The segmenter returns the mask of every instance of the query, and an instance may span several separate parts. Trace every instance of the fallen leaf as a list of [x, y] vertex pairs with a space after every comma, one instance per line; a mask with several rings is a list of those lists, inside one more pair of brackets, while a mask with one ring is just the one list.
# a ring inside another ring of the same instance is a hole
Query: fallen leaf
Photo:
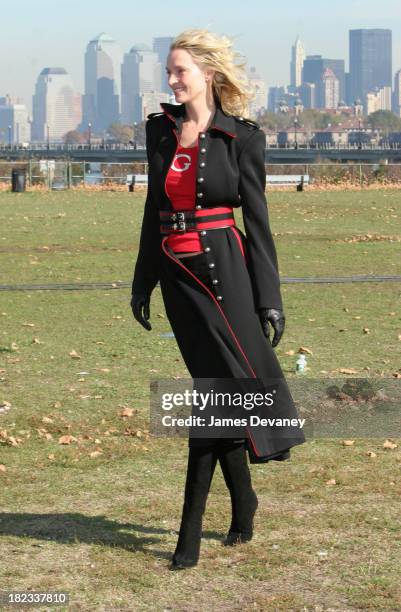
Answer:
[[392, 440], [386, 439], [384, 443], [383, 444], [383, 448], [392, 449], [398, 448], [397, 447], [398, 445], [391, 441]]
[[5, 440], [12, 446], [18, 446], [18, 442], [22, 440], [18, 439], [18, 440], [13, 436], [7, 436], [9, 437]]
[[357, 370], [349, 368], [340, 368], [339, 371], [340, 373], [347, 374], [357, 374], [358, 372]]
[[4, 464], [0, 464], [0, 472], [5, 472], [7, 468], [6, 467]]
[[343, 440], [342, 442], [343, 446], [350, 446], [354, 445], [354, 440]]
[[334, 485], [336, 484], [336, 480], [333, 478], [326, 481], [327, 486], [328, 485]]
[[81, 356], [73, 349], [69, 354], [71, 358], [76, 359], [81, 359]]
[[377, 457], [376, 453], [375, 453], [372, 451], [367, 451], [366, 454], [369, 458], [375, 458]]
[[60, 437], [58, 441], [59, 444], [68, 445], [72, 443], [70, 442], [77, 441], [77, 440], [78, 439], [71, 435], [64, 435]]
[[298, 350], [298, 353], [310, 354], [312, 355], [313, 353], [309, 348], [301, 346]]
[[122, 417], [129, 417], [133, 416], [134, 412], [135, 412], [133, 408], [126, 407], [118, 414]]

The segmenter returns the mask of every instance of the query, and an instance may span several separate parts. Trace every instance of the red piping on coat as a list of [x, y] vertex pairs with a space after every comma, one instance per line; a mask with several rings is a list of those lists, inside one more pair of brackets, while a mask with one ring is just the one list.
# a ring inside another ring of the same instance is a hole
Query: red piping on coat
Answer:
[[224, 133], [234, 138], [236, 138], [236, 135], [228, 132], [219, 127], [212, 125], [211, 124], [210, 129], [216, 129], [223, 132]]
[[245, 260], [245, 255], [243, 245], [237, 230], [233, 227], [232, 230], [237, 240], [240, 247], [240, 249]]
[[[167, 189], [167, 180], [169, 172], [169, 168], [166, 174], [164, 184], [164, 190], [166, 195], [170, 202], [171, 202]], [[172, 159], [174, 160], [176, 154], [178, 149], [179, 143], [177, 135], [175, 130], [173, 130], [174, 134], [176, 138], [176, 145], [173, 157]]]

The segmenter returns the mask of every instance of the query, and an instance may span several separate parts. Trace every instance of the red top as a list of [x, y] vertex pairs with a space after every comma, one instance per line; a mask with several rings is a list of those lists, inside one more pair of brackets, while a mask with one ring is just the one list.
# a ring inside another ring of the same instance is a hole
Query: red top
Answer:
[[[165, 187], [166, 192], [172, 204], [174, 210], [195, 210], [196, 183], [196, 168], [198, 157], [198, 146], [192, 147], [183, 147], [179, 145], [172, 163], [170, 167], [166, 178]], [[199, 237], [198, 232], [193, 231], [182, 234], [170, 234], [167, 239], [166, 242], [174, 252], [182, 252], [203, 251]]]

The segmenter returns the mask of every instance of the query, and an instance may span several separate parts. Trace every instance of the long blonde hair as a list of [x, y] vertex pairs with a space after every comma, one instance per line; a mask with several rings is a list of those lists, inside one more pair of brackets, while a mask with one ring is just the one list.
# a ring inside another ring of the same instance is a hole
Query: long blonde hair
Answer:
[[202, 68], [209, 68], [216, 71], [213, 77], [212, 84], [213, 94], [226, 114], [248, 116], [249, 110], [249, 101], [254, 98], [254, 91], [250, 88], [245, 68], [246, 62], [234, 62], [243, 56], [233, 50], [233, 42], [226, 36], [219, 36], [205, 29], [187, 29], [175, 37], [170, 46], [170, 51], [177, 49], [183, 49], [190, 53], [196, 63]]

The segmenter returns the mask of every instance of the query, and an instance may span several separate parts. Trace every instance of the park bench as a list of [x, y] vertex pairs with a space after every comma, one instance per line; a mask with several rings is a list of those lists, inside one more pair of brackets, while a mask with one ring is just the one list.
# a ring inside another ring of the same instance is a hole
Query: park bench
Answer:
[[148, 181], [148, 175], [146, 174], [127, 174], [126, 183], [130, 192], [134, 192], [135, 185], [147, 185]]
[[307, 174], [293, 175], [267, 175], [266, 178], [267, 185], [289, 186], [293, 185], [297, 185], [297, 190], [302, 191], [304, 185], [310, 185], [310, 176]]
[[[310, 176], [307, 174], [301, 174], [299, 175], [267, 175], [266, 178], [267, 185], [277, 185], [281, 186], [296, 185], [298, 190], [302, 190], [304, 185], [310, 184]], [[147, 174], [127, 174], [126, 184], [129, 186], [133, 184], [147, 184], [148, 180]], [[133, 177], [136, 179], [133, 181]]]

